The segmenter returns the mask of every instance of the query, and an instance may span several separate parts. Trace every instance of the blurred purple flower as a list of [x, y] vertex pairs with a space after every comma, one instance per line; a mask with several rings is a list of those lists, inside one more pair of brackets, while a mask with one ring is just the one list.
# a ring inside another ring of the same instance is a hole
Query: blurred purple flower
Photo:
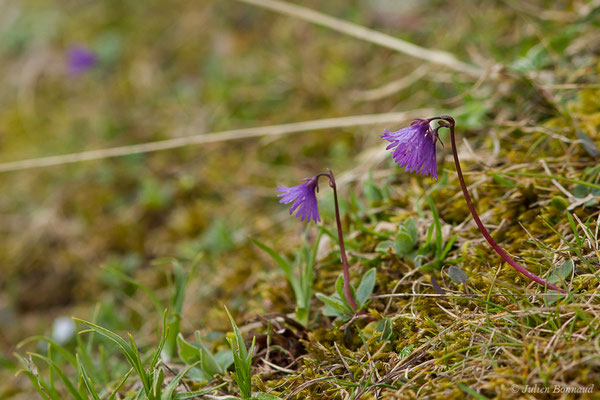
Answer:
[[313, 177], [303, 179], [304, 183], [298, 186], [290, 187], [278, 186], [277, 189], [278, 197], [281, 197], [280, 203], [286, 204], [293, 203], [290, 208], [290, 214], [293, 214], [297, 210], [296, 216], [300, 218], [302, 222], [306, 218], [309, 222], [311, 219], [318, 223], [320, 219], [315, 191], [318, 191], [318, 179], [319, 175]]
[[67, 56], [67, 60], [68, 74], [72, 76], [78, 76], [86, 72], [92, 68], [96, 65], [97, 59], [96, 55], [90, 50], [84, 47], [80, 46], [74, 46], [69, 49]]
[[391, 132], [386, 129], [385, 134], [380, 137], [390, 142], [385, 150], [394, 149], [392, 157], [400, 167], [404, 166], [409, 172], [415, 172], [423, 176], [429, 175], [433, 179], [437, 180], [436, 150], [437, 130], [433, 131], [430, 128], [430, 120], [416, 119], [407, 127], [395, 132]]

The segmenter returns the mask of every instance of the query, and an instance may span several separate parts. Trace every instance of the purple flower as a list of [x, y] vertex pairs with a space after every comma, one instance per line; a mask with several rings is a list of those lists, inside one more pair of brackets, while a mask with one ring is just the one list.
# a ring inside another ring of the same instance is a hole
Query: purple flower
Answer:
[[391, 132], [386, 129], [385, 134], [380, 137], [390, 142], [385, 150], [394, 149], [392, 157], [400, 167], [405, 166], [405, 171], [415, 172], [423, 176], [429, 175], [433, 179], [437, 180], [436, 149], [437, 132], [430, 129], [430, 120], [415, 119], [409, 127], [407, 127], [395, 132]]
[[95, 66], [97, 59], [96, 55], [90, 50], [84, 47], [80, 46], [74, 46], [69, 49], [67, 56], [67, 64], [68, 74], [72, 76], [78, 76], [84, 73]]
[[278, 186], [277, 189], [278, 197], [281, 197], [280, 203], [288, 204], [293, 203], [290, 208], [290, 214], [293, 214], [297, 210], [296, 216], [300, 218], [302, 222], [306, 218], [309, 222], [311, 219], [318, 223], [320, 219], [315, 191], [318, 191], [318, 175], [313, 177], [303, 179], [304, 183], [298, 186], [290, 187]]

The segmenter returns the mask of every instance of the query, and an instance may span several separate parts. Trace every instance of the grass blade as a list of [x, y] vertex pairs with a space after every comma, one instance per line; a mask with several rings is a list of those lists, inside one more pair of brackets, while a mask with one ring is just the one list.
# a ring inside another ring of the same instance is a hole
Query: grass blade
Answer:
[[121, 380], [110, 395], [109, 400], [115, 400], [118, 393], [121, 388], [125, 383], [131, 374], [134, 370], [134, 368], [132, 367]]
[[101, 400], [93, 385], [92, 381], [86, 370], [84, 366], [80, 361], [78, 357], [77, 359], [78, 363], [78, 369], [81, 376], [84, 384], [88, 392], [92, 397], [95, 400]]

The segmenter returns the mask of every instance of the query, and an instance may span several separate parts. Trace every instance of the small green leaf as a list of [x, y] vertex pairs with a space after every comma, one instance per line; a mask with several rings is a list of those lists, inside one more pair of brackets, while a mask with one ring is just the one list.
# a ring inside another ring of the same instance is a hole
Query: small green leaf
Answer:
[[416, 224], [416, 222], [413, 217], [409, 217], [404, 223], [403, 228], [404, 226], [404, 229], [409, 235], [412, 241], [416, 244], [418, 237], [418, 232]]
[[402, 349], [398, 354], [398, 358], [401, 359], [405, 358], [409, 355], [410, 355], [413, 350], [414, 346], [414, 345], [411, 344], [402, 348]]
[[405, 256], [412, 252], [413, 248], [414, 248], [414, 244], [410, 238], [404, 233], [400, 233], [396, 236], [395, 245], [395, 251], [398, 256]]
[[327, 296], [317, 292], [316, 297], [324, 303], [335, 310], [345, 314], [352, 313], [352, 310], [340, 299], [334, 296]]
[[326, 304], [322, 307], [322, 314], [329, 317], [334, 317], [339, 320], [344, 321], [348, 321], [352, 316], [353, 315], [347, 312], [343, 312], [333, 308], [330, 305]]
[[579, 184], [574, 187], [572, 194], [576, 197], [579, 198], [584, 198], [590, 194], [592, 194], [595, 196], [600, 196], [600, 189], [594, 188], [587, 185], [581, 184]]
[[188, 378], [195, 382], [207, 382], [213, 379], [213, 376], [210, 375], [203, 370], [199, 367], [193, 367], [187, 374]]
[[410, 217], [400, 226], [398, 233], [395, 238], [395, 246], [396, 254], [400, 256], [405, 256], [412, 252], [417, 243], [418, 237], [418, 232], [414, 218]]
[[388, 240], [384, 240], [386, 241], [379, 242], [375, 248], [375, 252], [382, 253], [388, 253], [391, 249], [395, 249], [395, 241]]
[[556, 284], [561, 282], [572, 276], [574, 265], [573, 260], [565, 260], [560, 266], [556, 267], [548, 279], [547, 282], [552, 284]]
[[199, 332], [196, 332], [196, 340], [198, 344], [201, 355], [201, 361], [202, 369], [210, 375], [213, 376], [217, 374], [222, 374], [225, 372], [209, 350], [203, 343], [200, 338]]
[[369, 297], [372, 293], [375, 285], [376, 277], [376, 268], [371, 268], [364, 274], [362, 278], [356, 293], [357, 300], [359, 308], [362, 308], [366, 303]]
[[181, 333], [177, 337], [178, 353], [179, 357], [188, 365], [193, 364], [201, 360], [200, 350], [195, 346], [188, 342], [184, 339]]
[[200, 339], [198, 331], [196, 334], [196, 339], [199, 344], [193, 344], [186, 341], [180, 333], [177, 339], [179, 357], [188, 365], [201, 363], [202, 366], [193, 368], [189, 371], [190, 378], [196, 381], [207, 381], [213, 379], [214, 375], [219, 374], [223, 374], [226, 370], [233, 362], [233, 353], [229, 350], [223, 349], [213, 356]]
[[452, 281], [457, 284], [468, 282], [468, 277], [465, 272], [461, 269], [453, 265], [449, 267], [448, 273]]
[[233, 354], [231, 350], [223, 349], [216, 353], [214, 357], [221, 367], [223, 371], [226, 371], [233, 363]]
[[380, 335], [378, 339], [378, 341], [389, 340], [392, 338], [393, 334], [393, 322], [392, 320], [388, 318], [384, 318], [379, 322], [375, 331], [376, 332], [380, 333]]

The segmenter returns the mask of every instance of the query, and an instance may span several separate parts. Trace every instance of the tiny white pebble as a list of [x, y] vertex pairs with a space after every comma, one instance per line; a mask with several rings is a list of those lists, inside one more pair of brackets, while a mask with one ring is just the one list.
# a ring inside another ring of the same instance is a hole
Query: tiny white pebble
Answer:
[[70, 339], [74, 336], [76, 328], [73, 320], [69, 317], [59, 317], [54, 320], [52, 328], [52, 339], [60, 344], [64, 344], [70, 341]]

